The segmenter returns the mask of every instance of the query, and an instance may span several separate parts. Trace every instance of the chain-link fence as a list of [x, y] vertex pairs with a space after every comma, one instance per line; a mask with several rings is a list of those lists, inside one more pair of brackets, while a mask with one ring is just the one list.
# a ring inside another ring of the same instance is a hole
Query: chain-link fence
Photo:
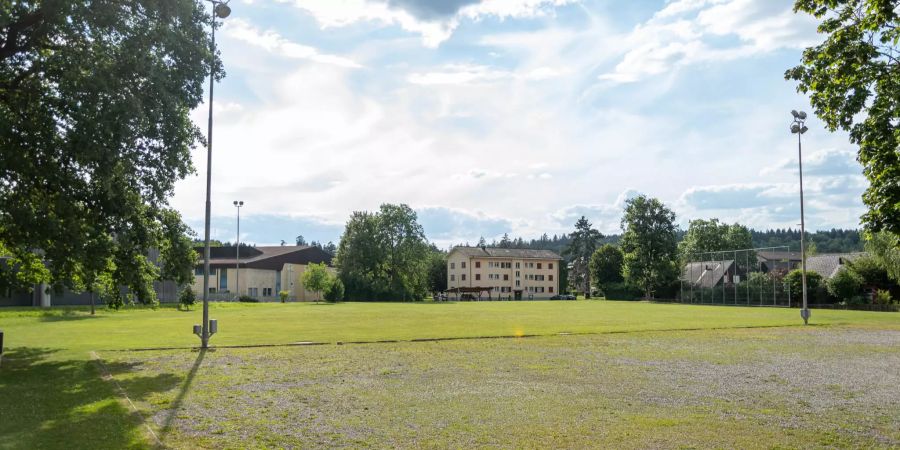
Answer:
[[697, 253], [692, 255], [687, 255], [681, 269], [679, 301], [683, 303], [758, 306], [776, 306], [789, 307], [797, 299], [792, 299], [790, 288], [784, 277], [798, 264], [787, 246]]

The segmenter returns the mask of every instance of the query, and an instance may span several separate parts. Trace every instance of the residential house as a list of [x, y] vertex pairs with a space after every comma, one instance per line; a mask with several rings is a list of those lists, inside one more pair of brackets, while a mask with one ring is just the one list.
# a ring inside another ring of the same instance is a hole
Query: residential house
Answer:
[[806, 267], [808, 272], [815, 272], [822, 276], [823, 280], [827, 280], [833, 277], [845, 264], [868, 254], [865, 252], [856, 252], [854, 253], [843, 253], [823, 254], [811, 256], [807, 256]]
[[743, 270], [739, 271], [734, 260], [722, 260], [718, 261], [704, 261], [687, 263], [682, 267], [681, 280], [685, 283], [691, 283], [695, 286], [705, 288], [710, 288], [719, 286], [723, 283], [730, 285], [741, 281], [741, 277]]
[[559, 268], [562, 258], [554, 252], [547, 250], [520, 249], [489, 247], [474, 247], [458, 246], [449, 251], [447, 264], [448, 282], [448, 292], [453, 293], [468, 292], [486, 295], [490, 298], [499, 297], [517, 299], [545, 299], [559, 294]]
[[801, 252], [780, 251], [760, 250], [756, 252], [756, 260], [758, 265], [759, 271], [766, 273], [774, 271], [783, 272], [787, 272], [799, 268], [801, 264]]

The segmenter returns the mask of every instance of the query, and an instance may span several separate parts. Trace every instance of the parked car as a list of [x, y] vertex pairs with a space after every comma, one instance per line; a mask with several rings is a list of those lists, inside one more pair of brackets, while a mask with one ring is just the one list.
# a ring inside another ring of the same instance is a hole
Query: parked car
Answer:
[[550, 300], [560, 300], [564, 298], [560, 295], [555, 295], [550, 297]]
[[561, 297], [565, 300], [576, 300], [576, 295], [566, 294]]

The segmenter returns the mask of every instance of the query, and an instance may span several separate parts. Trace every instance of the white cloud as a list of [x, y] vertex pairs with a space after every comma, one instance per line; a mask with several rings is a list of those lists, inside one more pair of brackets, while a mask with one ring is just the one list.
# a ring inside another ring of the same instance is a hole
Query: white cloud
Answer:
[[296, 43], [286, 39], [273, 30], [261, 31], [243, 19], [234, 19], [227, 22], [224, 27], [224, 33], [231, 38], [259, 47], [267, 51], [287, 58], [302, 59], [349, 68], [359, 68], [363, 66], [350, 59], [339, 56], [321, 53], [313, 47]]

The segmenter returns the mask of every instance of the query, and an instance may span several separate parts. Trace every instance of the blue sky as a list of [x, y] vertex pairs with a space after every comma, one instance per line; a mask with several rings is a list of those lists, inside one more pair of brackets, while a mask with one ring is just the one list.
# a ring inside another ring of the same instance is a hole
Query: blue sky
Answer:
[[[569, 232], [579, 216], [586, 215], [602, 233], [618, 233], [623, 202], [638, 193], [658, 197], [677, 212], [679, 222], [714, 217], [759, 228], [796, 227], [799, 215], [795, 136], [789, 133], [790, 109], [809, 109], [808, 99], [782, 78], [784, 71], [798, 62], [803, 48], [819, 41], [812, 18], [794, 14], [785, 0], [685, 0], [629, 2], [593, 0], [232, 0], [233, 12], [216, 36], [228, 76], [216, 86], [212, 237], [235, 240], [234, 199], [243, 200], [241, 236], [244, 241], [270, 245], [303, 234], [307, 240], [337, 241], [352, 210], [374, 210], [383, 202], [406, 203], [415, 208], [430, 240], [442, 246], [508, 234], [526, 237]], [[803, 142], [807, 225], [812, 229], [858, 226], [866, 182], [845, 133], [831, 133], [813, 116]], [[172, 203], [199, 233], [203, 226], [205, 148], [192, 155], [199, 174], [179, 183]], [[195, 121], [205, 130], [205, 105], [194, 112]]]

